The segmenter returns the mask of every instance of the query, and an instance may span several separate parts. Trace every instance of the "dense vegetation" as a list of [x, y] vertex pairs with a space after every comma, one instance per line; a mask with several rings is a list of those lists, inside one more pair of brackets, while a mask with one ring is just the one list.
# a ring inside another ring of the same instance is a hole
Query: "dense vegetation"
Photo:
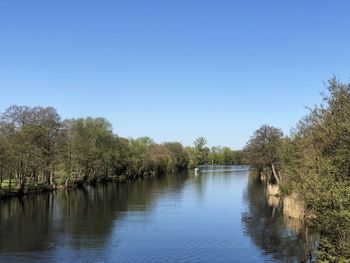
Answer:
[[239, 153], [226, 147], [222, 148], [218, 147], [211, 151], [206, 146], [206, 139], [201, 137], [196, 140], [193, 147], [185, 147], [177, 142], [170, 142], [158, 144], [148, 137], [143, 137], [136, 139], [128, 139], [120, 137], [113, 133], [112, 126], [105, 118], [85, 118], [62, 120], [56, 110], [50, 107], [43, 107], [11, 106], [0, 116], [0, 188], [5, 192], [25, 193], [35, 190], [50, 189], [57, 187], [81, 185], [88, 183], [94, 184], [98, 181], [107, 181], [114, 178], [123, 179], [169, 173], [208, 163], [225, 164], [239, 163]]
[[309, 115], [301, 120], [289, 136], [284, 137], [280, 129], [265, 125], [255, 132], [244, 150], [246, 161], [254, 165], [263, 173], [267, 174], [271, 182], [279, 184], [283, 194], [298, 193], [304, 201], [308, 210], [313, 212], [316, 216], [314, 223], [320, 235], [320, 241], [317, 252], [317, 261], [322, 262], [350, 262], [350, 123], [350, 85], [341, 83], [334, 78], [329, 81], [326, 93], [322, 94], [322, 104], [311, 109]]
[[194, 143], [194, 147], [185, 147], [176, 141], [158, 144], [148, 137], [133, 139], [122, 138], [113, 133], [112, 125], [104, 118], [85, 118], [62, 120], [54, 108], [11, 106], [0, 116], [0, 187], [2, 191], [24, 192], [37, 189], [50, 189], [63, 186], [73, 186], [110, 180], [114, 178], [124, 179], [175, 172], [203, 164], [240, 164], [241, 160], [254, 166], [267, 177], [269, 182], [279, 185], [283, 194], [297, 193], [304, 201], [307, 209], [316, 216], [313, 223], [320, 235], [317, 257], [319, 262], [349, 262], [350, 254], [350, 84], [342, 84], [334, 78], [328, 82], [327, 92], [322, 94], [322, 104], [311, 109], [309, 114], [298, 123], [289, 136], [284, 136], [281, 130], [265, 124], [255, 132], [244, 149], [243, 154], [239, 151], [234, 151], [227, 147], [206, 147], [207, 140], [200, 136]]

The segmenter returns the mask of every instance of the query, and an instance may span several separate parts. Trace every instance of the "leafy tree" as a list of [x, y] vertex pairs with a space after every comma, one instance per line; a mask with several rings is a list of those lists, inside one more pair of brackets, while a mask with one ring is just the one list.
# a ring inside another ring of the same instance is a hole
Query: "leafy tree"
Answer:
[[84, 119], [71, 120], [68, 126], [69, 154], [70, 164], [75, 166], [73, 167], [68, 167], [67, 171], [72, 171], [76, 178], [83, 178], [84, 181], [91, 180], [95, 181], [99, 178], [106, 178], [109, 174], [112, 167], [112, 163], [115, 146], [115, 137], [113, 134], [111, 124], [106, 120], [102, 118], [88, 118]]
[[45, 179], [48, 185], [52, 185], [55, 167], [57, 158], [56, 157], [60, 141], [60, 118], [55, 109], [48, 107], [47, 108], [39, 107], [30, 108], [26, 106], [11, 106], [1, 115], [1, 132], [8, 140], [12, 152], [11, 171], [9, 175], [10, 179], [14, 176], [18, 183], [20, 189], [23, 190], [27, 177], [33, 178], [36, 182], [40, 176]]
[[317, 257], [318, 262], [347, 262], [350, 257], [350, 150], [350, 85], [341, 83], [333, 77], [328, 83], [327, 92], [322, 94], [323, 104], [312, 109], [308, 115], [299, 122], [289, 137], [283, 138], [280, 130], [265, 125], [256, 131], [244, 150], [245, 161], [260, 169], [267, 168], [274, 174], [278, 175], [276, 180], [281, 182], [280, 171], [283, 176], [282, 188], [283, 192], [296, 192], [303, 198], [308, 209], [314, 213], [316, 217], [313, 222], [320, 235]]
[[203, 137], [198, 137], [194, 142], [194, 146], [196, 150], [201, 151], [199, 150], [203, 150], [203, 149], [207, 143], [207, 140]]
[[222, 152], [222, 148], [219, 146], [214, 146], [213, 148], [212, 146], [209, 156], [209, 162], [213, 164], [224, 164], [223, 155], [221, 154]]
[[209, 156], [209, 162], [214, 164], [227, 165], [240, 164], [242, 163], [240, 153], [239, 151], [235, 151], [228, 147], [222, 147], [218, 146], [216, 147], [212, 147]]
[[188, 153], [182, 145], [181, 143], [175, 142], [167, 142], [169, 143], [165, 143], [164, 145], [169, 151], [172, 157], [174, 165], [175, 170], [186, 170], [189, 164], [189, 155]]
[[126, 139], [121, 137], [115, 137], [113, 157], [112, 164], [112, 165], [114, 172], [115, 175], [122, 175], [127, 173], [128, 168], [130, 164], [130, 155], [129, 140]]
[[137, 176], [149, 174], [150, 170], [149, 148], [151, 140], [147, 139], [144, 139], [147, 137], [143, 137], [141, 138], [135, 139], [131, 139], [129, 142], [130, 154], [130, 165], [128, 168], [128, 174], [131, 175]]
[[323, 94], [323, 104], [311, 110], [310, 114], [299, 123], [288, 144], [292, 151], [283, 155], [288, 157], [284, 165], [289, 174], [287, 178], [287, 187], [299, 193], [304, 199], [307, 205], [317, 216], [316, 224], [320, 234], [320, 245], [318, 251], [318, 261], [323, 262], [346, 262], [345, 259], [350, 259], [350, 186], [350, 149], [350, 85], [340, 83], [334, 78], [328, 82], [328, 92]]
[[194, 160], [194, 164], [196, 165], [200, 165], [204, 164], [208, 162], [208, 156], [210, 151], [209, 148], [205, 147], [206, 143], [207, 145], [207, 140], [203, 137], [198, 137], [194, 142], [194, 156], [195, 154]]
[[174, 171], [175, 167], [175, 160], [171, 158], [173, 157], [171, 153], [166, 146], [162, 145], [152, 144], [149, 149], [149, 151], [151, 158], [151, 171], [155, 174], [164, 174], [168, 172]]
[[264, 125], [254, 132], [254, 133], [247, 144], [244, 149], [245, 156], [245, 160], [247, 163], [255, 166], [261, 171], [265, 168], [270, 169], [272, 175], [277, 184], [282, 180], [280, 173], [277, 169], [279, 168], [280, 162], [280, 149], [282, 145], [283, 139], [283, 132], [279, 129], [268, 125]]

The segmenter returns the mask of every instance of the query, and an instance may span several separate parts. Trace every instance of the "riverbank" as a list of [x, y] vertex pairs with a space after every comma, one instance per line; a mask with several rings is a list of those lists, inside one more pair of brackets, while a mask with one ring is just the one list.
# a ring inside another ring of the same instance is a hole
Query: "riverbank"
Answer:
[[284, 212], [293, 217], [303, 217], [314, 224], [320, 235], [317, 251], [317, 260], [321, 262], [349, 262], [350, 256], [350, 167], [349, 163], [350, 135], [350, 83], [340, 83], [334, 76], [326, 84], [326, 91], [322, 93], [322, 103], [311, 108], [309, 113], [301, 119], [289, 135], [285, 136], [282, 130], [268, 125], [264, 125], [257, 129], [243, 150], [243, 155], [246, 161], [267, 174], [267, 182], [272, 184], [279, 185], [285, 197], [284, 204]]
[[83, 179], [77, 180], [64, 180], [65, 184], [60, 184], [54, 183], [51, 187], [45, 182], [40, 182], [36, 184], [28, 184], [21, 188], [18, 187], [16, 181], [12, 180], [11, 182], [8, 180], [4, 180], [1, 184], [2, 186], [0, 190], [0, 199], [5, 199], [13, 197], [19, 197], [47, 192], [51, 192], [57, 190], [71, 189], [78, 188], [82, 188], [86, 186], [95, 186], [98, 184], [104, 184], [112, 182], [119, 183], [123, 183], [134, 180], [138, 178], [147, 178], [161, 176], [162, 174], [157, 175], [153, 174], [141, 176], [130, 176], [128, 177], [124, 175], [116, 176], [110, 176], [103, 178], [92, 180], [84, 181]]
[[314, 213], [311, 210], [307, 209], [306, 203], [303, 200], [299, 195], [295, 193], [291, 193], [287, 194], [282, 191], [281, 190], [279, 185], [267, 183], [263, 176], [259, 176], [258, 179], [265, 187], [265, 196], [267, 200], [268, 205], [272, 208], [272, 215], [276, 214], [278, 209], [283, 216], [284, 221], [290, 230], [297, 234], [303, 235], [304, 239], [305, 257], [302, 262], [315, 262], [317, 249], [319, 242], [319, 235], [317, 229], [314, 228], [316, 217]]

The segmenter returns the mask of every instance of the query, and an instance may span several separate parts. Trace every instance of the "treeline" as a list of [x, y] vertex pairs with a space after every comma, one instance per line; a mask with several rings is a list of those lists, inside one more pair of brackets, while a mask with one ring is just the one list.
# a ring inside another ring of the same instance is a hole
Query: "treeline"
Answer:
[[245, 161], [256, 166], [260, 172], [266, 175], [269, 181], [280, 186], [282, 194], [287, 195], [291, 193], [297, 193], [306, 204], [306, 209], [312, 212], [317, 217], [313, 217], [313, 222], [320, 235], [317, 257], [317, 262], [349, 262], [350, 256], [350, 85], [341, 83], [333, 77], [328, 83], [327, 92], [322, 94], [322, 104], [311, 109], [309, 114], [298, 123], [289, 136], [284, 136], [281, 130], [267, 125], [263, 126], [254, 133], [244, 150]]
[[242, 155], [241, 151], [237, 150], [233, 150], [228, 147], [215, 146], [210, 148], [206, 147], [207, 141], [204, 137], [198, 137], [194, 142], [194, 147], [185, 147], [188, 153], [190, 158], [190, 166], [193, 167], [200, 165], [206, 164], [223, 165], [229, 165], [242, 164]]
[[112, 126], [105, 118], [85, 118], [62, 120], [56, 110], [51, 107], [10, 106], [0, 117], [0, 188], [5, 191], [17, 192], [21, 193], [41, 189], [51, 189], [57, 187], [77, 185], [88, 183], [94, 184], [98, 181], [106, 181], [116, 178], [121, 180], [143, 176], [148, 176], [174, 172], [208, 163], [227, 164], [240, 163], [239, 153], [228, 148], [216, 148], [212, 151], [206, 147], [206, 141], [202, 136], [196, 140], [193, 147], [185, 147], [177, 142], [170, 142], [158, 144], [148, 137], [143, 137], [135, 139], [128, 139], [120, 137], [113, 133]]

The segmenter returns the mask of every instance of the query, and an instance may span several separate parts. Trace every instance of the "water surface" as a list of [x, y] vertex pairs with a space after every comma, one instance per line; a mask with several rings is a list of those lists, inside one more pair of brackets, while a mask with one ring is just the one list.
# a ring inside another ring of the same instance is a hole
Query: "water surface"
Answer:
[[284, 219], [280, 214], [278, 202], [266, 199], [263, 185], [243, 166], [208, 166], [201, 169], [200, 176], [195, 176], [191, 173], [163, 176], [159, 178], [143, 179], [123, 184], [112, 183], [84, 189], [67, 190], [0, 201], [0, 262], [6, 262], [301, 262], [304, 254], [304, 240], [300, 225], [295, 222]]

